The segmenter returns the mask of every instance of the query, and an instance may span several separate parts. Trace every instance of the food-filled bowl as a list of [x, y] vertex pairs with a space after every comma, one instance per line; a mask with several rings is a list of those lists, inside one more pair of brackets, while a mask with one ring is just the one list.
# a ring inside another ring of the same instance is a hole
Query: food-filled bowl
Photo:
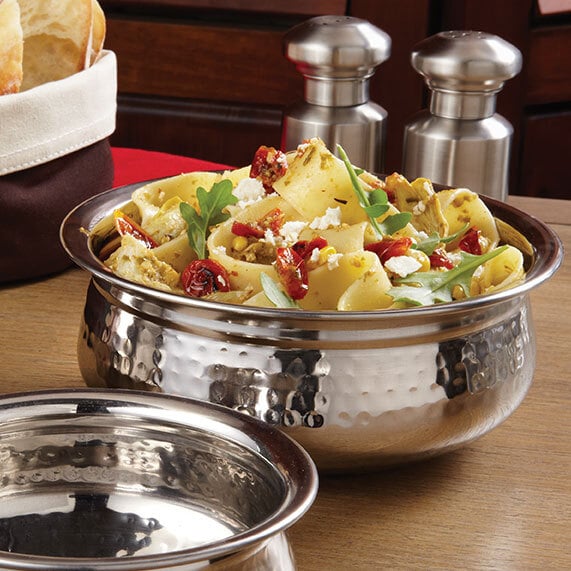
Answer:
[[515, 240], [525, 253], [525, 278], [509, 288], [448, 303], [374, 311], [345, 311], [282, 309], [275, 307], [256, 307], [188, 297], [147, 287], [114, 274], [98, 256], [115, 232], [113, 212], [130, 209], [132, 193], [144, 183], [114, 189], [80, 205], [64, 221], [61, 234], [64, 246], [76, 263], [92, 274], [78, 340], [78, 361], [86, 384], [95, 387], [127, 388], [169, 393], [210, 401], [249, 414], [283, 430], [304, 446], [322, 471], [350, 472], [417, 460], [452, 450], [485, 434], [506, 419], [520, 405], [530, 386], [534, 375], [536, 346], [529, 293], [552, 276], [562, 260], [562, 245], [555, 233], [540, 221], [504, 203], [483, 197], [485, 204], [494, 217], [501, 220], [506, 240]]
[[206, 402], [144, 392], [89, 389], [75, 389], [24, 393], [0, 397], [0, 482], [0, 567], [4, 570], [93, 570], [118, 571], [220, 569], [295, 569], [295, 562], [285, 531], [308, 510], [317, 493], [317, 471], [309, 456], [297, 443], [266, 423]]

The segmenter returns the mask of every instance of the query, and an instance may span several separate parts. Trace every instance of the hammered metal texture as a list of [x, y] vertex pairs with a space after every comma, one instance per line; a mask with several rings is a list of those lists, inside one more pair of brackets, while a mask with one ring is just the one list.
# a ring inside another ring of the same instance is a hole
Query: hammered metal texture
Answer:
[[138, 312], [111, 297], [104, 284], [91, 283], [89, 290], [78, 345], [79, 364], [87, 385], [143, 389], [197, 398], [238, 410], [281, 428], [306, 448], [322, 471], [352, 471], [410, 461], [451, 450], [488, 432], [508, 417], [522, 401], [532, 381], [535, 359], [535, 345], [527, 296], [489, 310], [462, 329], [462, 336], [436, 327], [424, 342], [414, 337], [404, 340], [398, 336], [387, 340], [387, 331], [380, 331], [377, 342], [369, 331], [364, 349], [349, 341], [363, 332], [347, 331], [347, 349], [336, 343], [318, 349], [314, 339], [301, 336], [296, 345], [258, 337], [256, 326], [244, 325], [242, 339], [233, 334], [225, 335], [219, 321], [208, 330], [165, 320], [165, 315]]
[[[309, 506], [317, 491], [316, 472], [304, 451], [273, 429], [225, 409], [191, 401], [129, 391], [83, 391], [40, 392], [0, 399], [0, 538], [0, 568], [21, 570], [72, 569], [183, 571], [210, 569], [252, 571], [296, 568], [285, 531]], [[297, 467], [286, 467], [287, 460], [296, 462]]]

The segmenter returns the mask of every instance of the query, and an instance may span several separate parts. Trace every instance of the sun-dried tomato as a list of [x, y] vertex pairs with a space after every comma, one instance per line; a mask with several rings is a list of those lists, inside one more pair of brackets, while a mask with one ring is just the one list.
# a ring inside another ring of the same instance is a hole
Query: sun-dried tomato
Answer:
[[369, 244], [365, 246], [365, 250], [375, 252], [383, 264], [392, 257], [406, 255], [407, 250], [412, 246], [412, 239], [408, 237], [395, 238], [397, 239], [387, 238], [380, 241]]
[[231, 230], [234, 235], [239, 236], [247, 237], [264, 238], [264, 230], [254, 225], [236, 221], [233, 222]]
[[433, 252], [429, 257], [430, 263], [432, 268], [438, 268], [453, 269], [454, 265], [453, 263], [442, 248], [436, 248]]
[[120, 210], [116, 210], [114, 213], [114, 220], [116, 229], [121, 236], [128, 234], [132, 236], [143, 243], [147, 248], [151, 249], [158, 246], [157, 242], [131, 218]]
[[256, 152], [252, 161], [250, 171], [250, 177], [259, 179], [262, 183], [267, 194], [274, 193], [273, 184], [286, 173], [288, 168], [287, 157], [283, 152], [272, 147], [260, 146]]
[[327, 246], [328, 244], [327, 240], [320, 236], [308, 241], [306, 240], [300, 240], [293, 244], [292, 248], [299, 256], [305, 260], [310, 257], [314, 249], [321, 249]]
[[308, 274], [304, 259], [296, 253], [294, 249], [290, 247], [281, 247], [276, 249], [276, 270], [283, 286], [286, 292], [292, 299], [297, 300], [302, 299], [308, 293]]
[[475, 255], [482, 255], [482, 247], [480, 241], [481, 232], [476, 227], [472, 227], [466, 232], [462, 238], [459, 243], [459, 248], [463, 251]]
[[201, 297], [217, 291], [226, 292], [230, 290], [230, 283], [228, 273], [224, 267], [216, 261], [208, 259], [199, 259], [191, 262], [183, 271], [181, 277], [183, 288], [186, 294], [192, 297]]
[[284, 222], [284, 214], [279, 208], [275, 208], [267, 212], [267, 213], [254, 223], [243, 223], [236, 220], [233, 224], [231, 230], [234, 235], [248, 237], [254, 237], [258, 239], [263, 238], [265, 235], [266, 230], [270, 230], [274, 235], [278, 235]]
[[258, 225], [263, 229], [270, 229], [273, 234], [279, 234], [280, 230], [283, 226], [285, 215], [279, 208], [275, 208], [268, 212], [258, 220]]

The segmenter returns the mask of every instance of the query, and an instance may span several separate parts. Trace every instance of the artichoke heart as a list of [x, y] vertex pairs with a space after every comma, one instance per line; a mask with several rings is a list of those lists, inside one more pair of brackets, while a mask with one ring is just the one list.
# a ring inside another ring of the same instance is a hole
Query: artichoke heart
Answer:
[[395, 206], [402, 212], [410, 212], [412, 216], [411, 224], [418, 230], [429, 234], [436, 232], [443, 237], [448, 236], [449, 226], [443, 213], [440, 201], [432, 186], [431, 181], [425, 178], [417, 178], [411, 184], [402, 174], [394, 173], [385, 179], [386, 187], [395, 194]]

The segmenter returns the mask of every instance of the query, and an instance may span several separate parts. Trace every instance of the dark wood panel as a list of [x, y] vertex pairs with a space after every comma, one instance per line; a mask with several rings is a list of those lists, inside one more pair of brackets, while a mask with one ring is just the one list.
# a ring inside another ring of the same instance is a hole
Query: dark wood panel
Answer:
[[250, 105], [230, 105], [152, 97], [120, 95], [118, 99], [117, 129], [111, 139], [113, 145], [156, 150], [218, 162], [234, 166], [242, 166], [250, 163], [256, 149], [262, 144], [279, 147], [280, 141], [282, 112], [279, 108], [265, 107], [254, 107]]
[[571, 111], [538, 115], [525, 118], [525, 140], [522, 157], [522, 174], [520, 190], [523, 195], [567, 199], [571, 199], [571, 187], [569, 183], [569, 171], [571, 163]]
[[282, 32], [274, 30], [250, 29], [227, 26], [206, 26], [109, 18], [106, 47], [116, 52], [118, 59], [118, 80], [120, 92], [183, 98], [271, 105], [284, 105], [302, 96], [303, 90], [302, 79], [293, 66], [282, 56]]
[[526, 103], [535, 104], [571, 101], [571, 26], [558, 26], [541, 28], [533, 30], [529, 58], [527, 81], [527, 90]]
[[423, 83], [420, 77], [410, 66], [410, 56], [413, 46], [429, 34], [430, 4], [429, 0], [385, 0], [381, 2], [374, 0], [352, 0], [351, 5], [351, 15], [366, 19], [380, 28], [390, 35], [392, 42], [391, 57], [379, 67], [371, 82], [371, 99], [385, 108], [388, 113], [387, 143], [385, 164], [387, 172], [401, 171], [404, 126], [414, 113], [423, 107]]
[[100, 0], [102, 6], [108, 10], [125, 9], [148, 10], [189, 9], [215, 11], [230, 11], [287, 14], [309, 15], [324, 14], [344, 14], [346, 10], [346, 0], [273, 0], [269, 2], [265, 0]]
[[467, 0], [463, 1], [451, 0], [444, 0], [443, 18], [441, 24], [441, 29], [466, 29], [477, 30], [495, 34], [514, 45], [522, 52], [523, 60], [523, 68], [520, 74], [505, 83], [504, 87], [498, 96], [498, 111], [508, 119], [517, 128], [522, 117], [522, 109], [525, 99], [525, 77], [527, 72], [530, 31], [529, 20], [532, 7], [532, 0]]

